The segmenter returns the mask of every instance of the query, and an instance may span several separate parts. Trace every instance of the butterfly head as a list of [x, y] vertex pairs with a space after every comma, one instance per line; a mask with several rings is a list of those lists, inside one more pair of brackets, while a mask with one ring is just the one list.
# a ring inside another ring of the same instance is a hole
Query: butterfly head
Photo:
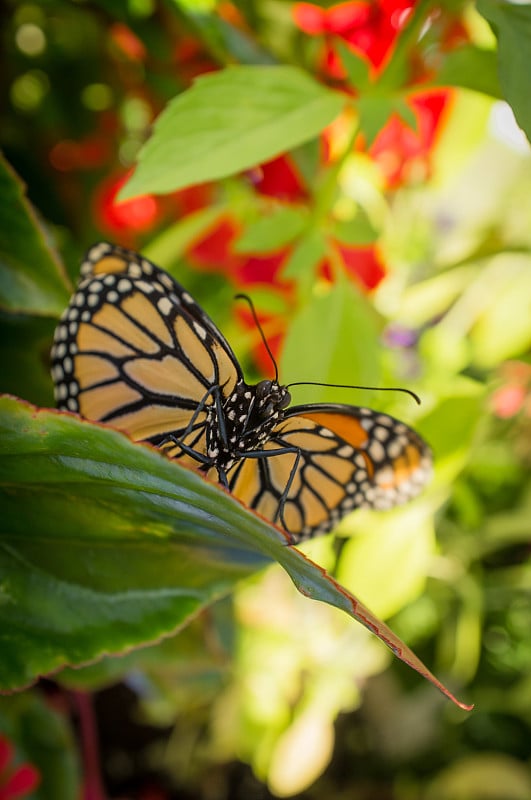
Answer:
[[281, 411], [287, 408], [291, 401], [291, 395], [287, 388], [281, 385], [275, 380], [266, 380], [257, 383], [256, 388], [257, 412], [260, 418], [265, 420], [271, 418], [276, 412]]

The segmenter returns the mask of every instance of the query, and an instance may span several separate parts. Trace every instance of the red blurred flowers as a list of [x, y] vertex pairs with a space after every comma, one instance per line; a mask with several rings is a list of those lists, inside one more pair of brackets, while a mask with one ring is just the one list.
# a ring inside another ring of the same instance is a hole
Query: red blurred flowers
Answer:
[[[331, 78], [342, 80], [347, 76], [338, 52], [338, 42], [342, 41], [369, 63], [374, 81], [383, 72], [391, 57], [400, 34], [415, 7], [415, 0], [376, 0], [370, 3], [363, 0], [353, 0], [324, 9], [309, 3], [296, 3], [293, 13], [296, 24], [308, 35], [324, 37], [324, 47], [321, 57], [321, 69]], [[407, 101], [417, 120], [417, 130], [410, 128], [399, 115], [393, 114], [370, 147], [369, 153], [378, 164], [389, 188], [396, 188], [401, 185], [426, 179], [430, 170], [430, 153], [444, 120], [444, 114], [454, 94], [447, 89], [421, 91], [419, 83], [431, 73], [419, 43], [411, 45], [409, 55], [409, 71], [404, 78], [407, 86], [419, 85], [419, 89]], [[434, 10], [428, 23], [440, 27], [438, 44], [442, 51], [450, 49], [466, 41], [466, 31], [460, 22], [449, 15]]]
[[517, 361], [508, 361], [500, 367], [500, 374], [503, 384], [494, 391], [491, 397], [490, 403], [493, 413], [500, 418], [505, 419], [511, 418], [522, 412], [531, 418], [531, 365]]
[[373, 3], [354, 0], [324, 9], [309, 3], [297, 3], [293, 10], [294, 19], [300, 29], [310, 35], [324, 35], [326, 42], [323, 64], [327, 73], [334, 77], [341, 78], [345, 77], [345, 72], [335, 50], [335, 37], [339, 38], [368, 59], [373, 68], [379, 70], [390, 54], [399, 33], [403, 27], [414, 5], [414, 0], [377, 0]]
[[121, 202], [117, 202], [117, 195], [129, 177], [129, 173], [120, 175], [111, 175], [100, 184], [93, 198], [94, 215], [97, 224], [105, 231], [112, 234], [120, 234], [123, 238], [125, 233], [133, 235], [151, 230], [160, 222], [164, 213], [163, 202], [152, 195], [146, 195]]
[[40, 775], [37, 769], [32, 765], [28, 763], [23, 763], [17, 766], [12, 765], [14, 750], [12, 744], [5, 736], [0, 735], [0, 800], [17, 800], [26, 796], [35, 790], [40, 782]]
[[419, 93], [409, 98], [409, 104], [413, 110], [417, 120], [417, 130], [413, 130], [396, 114], [392, 115], [371, 146], [369, 152], [380, 168], [389, 188], [395, 188], [401, 185], [420, 182], [429, 178], [430, 164], [430, 153], [442, 128], [445, 117], [453, 98], [453, 92], [448, 89], [435, 89]]

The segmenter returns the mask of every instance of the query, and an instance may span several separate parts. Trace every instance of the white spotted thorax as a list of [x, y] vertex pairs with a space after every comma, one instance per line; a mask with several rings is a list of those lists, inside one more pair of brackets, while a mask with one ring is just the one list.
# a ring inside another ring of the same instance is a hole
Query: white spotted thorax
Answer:
[[218, 480], [246, 505], [289, 532], [293, 543], [330, 530], [348, 513], [357, 508], [387, 509], [416, 497], [431, 475], [431, 450], [417, 433], [400, 421], [371, 409], [341, 404], [292, 405], [289, 391], [276, 380], [264, 380], [254, 385], [247, 384], [232, 349], [214, 323], [189, 294], [171, 276], [135, 252], [103, 242], [90, 249], [82, 265], [80, 282], [56, 329], [52, 353], [52, 371], [58, 408], [125, 430], [134, 441], [146, 441], [162, 449], [165, 454], [205, 473], [209, 479]]

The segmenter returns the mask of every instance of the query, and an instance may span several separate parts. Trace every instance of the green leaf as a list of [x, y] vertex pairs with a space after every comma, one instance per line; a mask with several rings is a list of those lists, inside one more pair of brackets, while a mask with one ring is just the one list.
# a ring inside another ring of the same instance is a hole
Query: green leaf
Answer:
[[0, 216], [0, 309], [11, 312], [42, 315], [59, 316], [67, 303], [70, 292], [67, 278], [60, 263], [46, 240], [45, 233], [34, 211], [26, 197], [24, 185], [0, 153], [0, 206], [2, 210]]
[[374, 615], [294, 547], [287, 546], [286, 535], [243, 507], [241, 503], [196, 473], [171, 462], [149, 447], [132, 443], [124, 434], [63, 413], [36, 409], [11, 397], [0, 398], [0, 654], [0, 685], [4, 690], [24, 687], [42, 673], [93, 660], [107, 653], [119, 653], [166, 636], [186, 624], [202, 607], [229, 592], [237, 580], [274, 559], [282, 565], [302, 594], [338, 607], [377, 634], [394, 653], [457, 702], [404, 644]]
[[500, 82], [504, 97], [511, 106], [518, 123], [531, 142], [531, 105], [529, 101], [531, 94], [531, 72], [529, 68], [529, 54], [531, 50], [531, 4], [522, 4], [496, 0], [478, 0], [477, 8], [490, 24], [498, 40], [498, 65]]
[[313, 284], [315, 275], [315, 268], [326, 255], [327, 247], [326, 239], [320, 229], [312, 228], [296, 245], [285, 264], [282, 271], [282, 277], [287, 279], [292, 278], [300, 282], [303, 286], [307, 284]]
[[418, 131], [418, 120], [411, 106], [409, 105], [404, 97], [399, 96], [392, 99], [393, 112], [399, 116], [406, 125], [414, 131]]
[[470, 43], [446, 54], [444, 62], [436, 77], [436, 84], [442, 86], [456, 86], [489, 95], [496, 98], [501, 98], [501, 91], [497, 69], [497, 57], [495, 51], [480, 48]]
[[200, 77], [191, 88], [174, 99], [166, 108], [155, 123], [153, 135], [141, 150], [137, 169], [120, 194], [121, 199], [151, 192], [160, 193], [171, 192], [186, 186], [226, 177], [252, 167], [315, 137], [337, 116], [346, 101], [344, 95], [325, 88], [299, 69], [287, 66], [235, 66]]
[[346, 70], [351, 88], [361, 91], [366, 90], [370, 85], [370, 80], [369, 65], [365, 59], [356, 53], [340, 40], [338, 40], [338, 47], [341, 60]]
[[[316, 381], [327, 383], [374, 385], [378, 382], [379, 370], [378, 330], [376, 320], [367, 302], [350, 284], [345, 281], [320, 294], [314, 295], [311, 299], [293, 319], [283, 349], [281, 364], [282, 380], [295, 381]], [[338, 389], [328, 389], [324, 387], [302, 387], [297, 389], [297, 403], [301, 394], [303, 402], [315, 402], [338, 401]], [[340, 401], [349, 403], [352, 399], [353, 391], [341, 390]], [[360, 394], [355, 392], [355, 404], [361, 404]]]
[[357, 105], [359, 116], [359, 126], [364, 135], [367, 147], [371, 146], [378, 135], [393, 114], [398, 115], [406, 125], [414, 131], [418, 130], [418, 120], [412, 107], [407, 103], [407, 99], [404, 95], [386, 90], [379, 89], [373, 94], [366, 95], [358, 99]]
[[338, 220], [334, 225], [332, 233], [334, 238], [343, 243], [349, 245], [368, 245], [374, 243], [378, 237], [378, 233], [372, 224], [366, 213], [362, 208], [358, 208], [355, 215], [352, 219], [344, 220]]
[[359, 114], [359, 120], [360, 130], [364, 135], [367, 147], [371, 146], [379, 133], [386, 124], [389, 118], [394, 111], [394, 101], [390, 96], [384, 95], [370, 95], [362, 97], [358, 101], [357, 106]]
[[303, 210], [290, 206], [278, 206], [269, 213], [248, 224], [242, 234], [235, 243], [234, 250], [239, 253], [267, 253], [276, 251], [287, 245], [300, 235], [308, 223], [308, 216]]

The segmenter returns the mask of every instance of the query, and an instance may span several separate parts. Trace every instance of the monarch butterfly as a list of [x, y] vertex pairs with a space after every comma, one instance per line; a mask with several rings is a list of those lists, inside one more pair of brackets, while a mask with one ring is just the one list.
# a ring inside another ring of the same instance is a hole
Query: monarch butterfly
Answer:
[[317, 404], [288, 407], [291, 400], [289, 390], [275, 379], [248, 385], [228, 341], [190, 295], [167, 273], [136, 253], [105, 242], [90, 248], [82, 265], [80, 283], [56, 330], [52, 352], [52, 370], [58, 407], [124, 430], [133, 440], [150, 442], [171, 458], [203, 471], [209, 479], [220, 482], [249, 507], [286, 530], [294, 543], [330, 530], [347, 513], [356, 508], [387, 509], [415, 497], [429, 478], [431, 462], [430, 449], [417, 433], [391, 416], [366, 408], [340, 404]]

